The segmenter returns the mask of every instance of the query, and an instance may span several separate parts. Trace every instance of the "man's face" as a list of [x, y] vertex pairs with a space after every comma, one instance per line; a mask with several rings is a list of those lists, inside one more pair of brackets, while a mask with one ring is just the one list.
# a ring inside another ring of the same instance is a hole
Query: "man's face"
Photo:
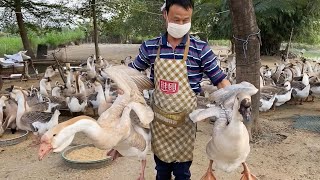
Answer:
[[192, 8], [190, 8], [187, 10], [183, 7], [175, 4], [171, 6], [169, 11], [167, 15], [167, 13], [164, 13], [164, 16], [166, 20], [167, 18], [166, 25], [168, 28], [168, 20], [171, 23], [179, 24], [182, 25], [191, 22], [192, 12], [193, 12]]

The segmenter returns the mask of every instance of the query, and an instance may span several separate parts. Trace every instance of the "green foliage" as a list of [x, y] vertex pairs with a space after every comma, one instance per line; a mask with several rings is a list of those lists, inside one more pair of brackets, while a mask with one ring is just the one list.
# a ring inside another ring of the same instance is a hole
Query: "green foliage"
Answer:
[[212, 46], [230, 46], [230, 40], [209, 40], [209, 45]]
[[[48, 27], [58, 27], [65, 26], [72, 22], [71, 13], [73, 12], [65, 6], [65, 2], [62, 1], [53, 3], [54, 2], [48, 3], [47, 1], [29, 0], [18, 0], [20, 1], [23, 14], [24, 18], [24, 22], [32, 26], [43, 28]], [[0, 12], [0, 17], [5, 17], [2, 19], [0, 19], [0, 30], [4, 31], [9, 30], [16, 30], [12, 27], [17, 27], [15, 20], [15, 13], [13, 13], [15, 10], [15, 0], [0, 0], [0, 7], [4, 8], [4, 10]]]
[[38, 36], [37, 41], [36, 39], [37, 44], [47, 44], [53, 46], [57, 46], [61, 44], [66, 44], [73, 41], [78, 41], [84, 38], [85, 36], [84, 32], [79, 29], [78, 29], [73, 31], [69, 31], [55, 32], [57, 31], [50, 32], [39, 38]]
[[[320, 44], [320, 0], [262, 0], [253, 0], [258, 25], [261, 30], [262, 44], [263, 45], [262, 50], [266, 53], [275, 53], [274, 50], [278, 50], [281, 42], [289, 40], [292, 28], [293, 30], [293, 41], [298, 42], [302, 42], [316, 44]], [[228, 4], [228, 0], [198, 0], [196, 3], [194, 18], [194, 23], [196, 31], [204, 32], [208, 34], [209, 39], [230, 39], [232, 35], [231, 19], [229, 15], [230, 14]]]
[[[77, 30], [65, 30], [61, 32], [53, 31], [45, 34], [41, 36], [36, 35], [33, 31], [33, 33], [28, 33], [30, 34], [29, 38], [31, 42], [32, 46], [33, 49], [36, 50], [38, 44], [46, 44], [52, 47], [57, 47], [57, 46], [62, 44], [66, 44], [70, 42], [77, 41], [84, 39], [85, 35], [83, 31], [79, 29], [75, 29]], [[0, 57], [4, 54], [10, 54], [15, 53], [21, 50], [23, 50], [23, 47], [20, 36], [1, 36], [0, 39]]]
[[17, 36], [11, 36], [5, 37], [7, 36], [1, 36], [0, 39], [0, 57], [3, 57], [3, 54], [10, 54], [15, 53], [23, 49], [23, 44], [22, 46], [21, 38]]
[[117, 0], [106, 3], [110, 8], [117, 12], [109, 19], [103, 20], [101, 24], [102, 38], [106, 39], [110, 42], [120, 42], [124, 43], [129, 42], [140, 42], [148, 38], [157, 36], [164, 31], [164, 21], [160, 9], [163, 3], [163, 0], [155, 0], [137, 1], [129, 0], [131, 1], [121, 0]]

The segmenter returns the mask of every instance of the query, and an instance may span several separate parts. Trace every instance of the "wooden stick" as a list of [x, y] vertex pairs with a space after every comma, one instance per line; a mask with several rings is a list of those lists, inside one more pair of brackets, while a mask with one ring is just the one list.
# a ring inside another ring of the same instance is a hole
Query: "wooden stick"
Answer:
[[291, 44], [293, 33], [294, 28], [292, 28], [292, 29], [289, 42], [288, 48], [287, 52], [286, 59], [288, 59], [289, 52], [291, 45]]

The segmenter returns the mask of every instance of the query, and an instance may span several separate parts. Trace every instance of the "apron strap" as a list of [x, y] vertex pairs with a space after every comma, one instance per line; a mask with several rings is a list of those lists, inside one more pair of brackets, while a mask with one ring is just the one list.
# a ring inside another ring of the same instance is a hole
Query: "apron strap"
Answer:
[[[189, 49], [190, 43], [190, 37], [188, 33], [188, 35], [187, 40], [184, 52], [183, 60], [181, 61], [185, 62], [188, 56]], [[157, 55], [156, 59], [159, 59], [160, 58], [160, 54], [161, 46], [159, 43], [158, 52], [157, 50]]]
[[186, 44], [184, 52], [183, 61], [184, 63], [187, 59], [189, 50], [190, 42], [190, 38], [188, 33], [188, 38]]

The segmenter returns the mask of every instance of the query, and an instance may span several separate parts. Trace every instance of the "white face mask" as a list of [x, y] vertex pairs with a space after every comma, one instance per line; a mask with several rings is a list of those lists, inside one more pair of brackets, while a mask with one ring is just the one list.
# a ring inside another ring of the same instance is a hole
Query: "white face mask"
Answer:
[[181, 25], [180, 24], [170, 23], [169, 21], [167, 30], [170, 35], [175, 38], [181, 38], [186, 34], [188, 33], [191, 27], [191, 22]]

